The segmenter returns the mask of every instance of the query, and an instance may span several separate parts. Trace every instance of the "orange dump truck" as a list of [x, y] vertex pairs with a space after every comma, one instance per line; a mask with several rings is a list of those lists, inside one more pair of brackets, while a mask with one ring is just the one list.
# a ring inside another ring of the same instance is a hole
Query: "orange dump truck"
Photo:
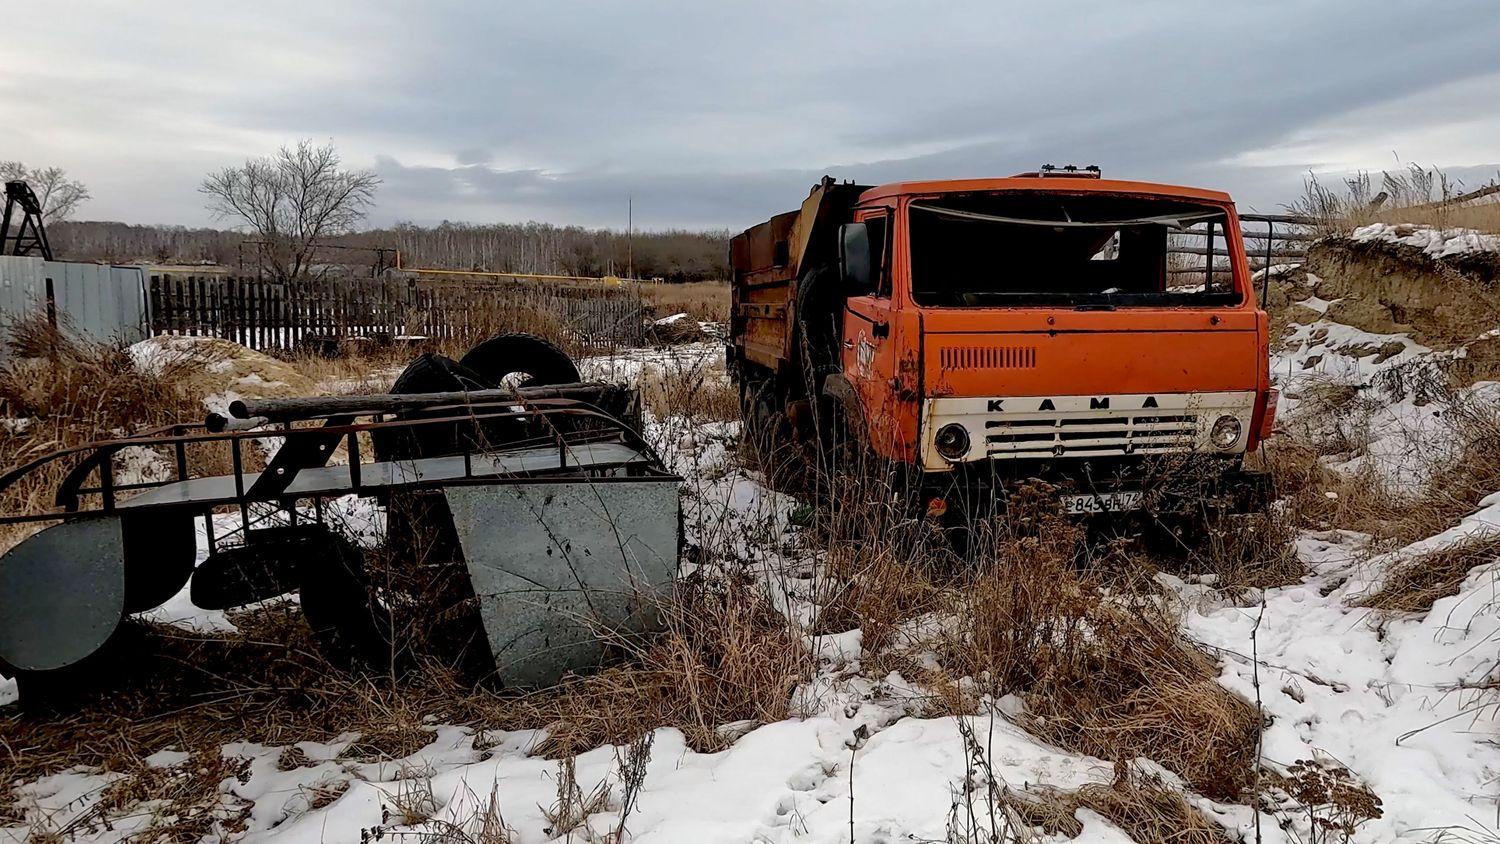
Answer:
[[[1277, 400], [1268, 378], [1268, 315], [1258, 307], [1234, 204], [1228, 195], [1212, 190], [1099, 178], [1097, 168], [1044, 170], [1006, 178], [896, 183], [875, 187], [821, 180], [798, 210], [776, 216], [732, 238], [733, 299], [729, 364], [740, 388], [747, 423], [762, 440], [827, 446], [832, 436], [853, 440], [890, 465], [937, 510], [962, 493], [1000, 500], [1008, 483], [1030, 477], [1054, 481], [1069, 513], [1151, 508], [1154, 489], [1193, 489], [1188, 498], [1248, 508], [1260, 483], [1248, 464], [1270, 430]], [[1183, 250], [1174, 234], [1198, 236], [1198, 250]], [[1184, 265], [1180, 253], [1197, 251], [1196, 265]]]

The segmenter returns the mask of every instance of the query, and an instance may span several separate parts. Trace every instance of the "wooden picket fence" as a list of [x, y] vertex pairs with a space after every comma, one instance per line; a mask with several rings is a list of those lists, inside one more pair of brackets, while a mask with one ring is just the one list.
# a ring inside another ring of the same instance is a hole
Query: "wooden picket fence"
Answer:
[[342, 278], [281, 282], [236, 276], [159, 274], [150, 276], [148, 287], [151, 333], [219, 337], [259, 350], [290, 350], [313, 341], [354, 338], [393, 339], [419, 337], [437, 340], [478, 338], [498, 324], [514, 325], [516, 319], [535, 318], [585, 341], [635, 345], [644, 342], [648, 311], [640, 295], [629, 288], [532, 283], [434, 283], [411, 278]]

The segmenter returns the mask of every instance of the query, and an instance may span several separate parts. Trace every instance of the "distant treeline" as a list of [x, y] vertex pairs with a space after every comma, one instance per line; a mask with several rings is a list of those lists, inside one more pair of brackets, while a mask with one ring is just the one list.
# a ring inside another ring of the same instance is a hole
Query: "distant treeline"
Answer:
[[[405, 224], [340, 237], [330, 242], [340, 246], [385, 247], [400, 250], [404, 265], [492, 271], [588, 276], [626, 275], [632, 265], [635, 277], [685, 281], [727, 278], [727, 231], [685, 231], [637, 232], [630, 238], [617, 231], [537, 223], [481, 225], [445, 222], [432, 228]], [[240, 232], [177, 226], [84, 221], [56, 223], [48, 231], [57, 257], [74, 260], [236, 265], [242, 254], [247, 268], [255, 266], [255, 246], [239, 246], [252, 237]], [[319, 261], [367, 266], [374, 262], [374, 256], [329, 249]]]

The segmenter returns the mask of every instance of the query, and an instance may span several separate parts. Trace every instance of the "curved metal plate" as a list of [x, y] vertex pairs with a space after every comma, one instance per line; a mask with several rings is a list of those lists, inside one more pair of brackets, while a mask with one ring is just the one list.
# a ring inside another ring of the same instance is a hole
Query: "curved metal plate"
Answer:
[[24, 540], [0, 557], [0, 659], [16, 668], [28, 670], [51, 670], [71, 665], [97, 650], [111, 635], [124, 615], [123, 543], [118, 517], [101, 516], [56, 524]]
[[644, 479], [630, 482], [522, 483], [504, 486], [460, 486], [444, 488], [499, 677], [508, 686], [544, 686], [558, 682], [566, 672], [596, 667], [602, 655], [601, 630], [626, 635], [658, 626], [657, 606], [672, 590], [678, 566], [680, 494], [676, 479]]
[[143, 612], [160, 606], [179, 593], [193, 575], [198, 551], [195, 518], [190, 512], [174, 509], [149, 509], [121, 516], [125, 589], [125, 613]]

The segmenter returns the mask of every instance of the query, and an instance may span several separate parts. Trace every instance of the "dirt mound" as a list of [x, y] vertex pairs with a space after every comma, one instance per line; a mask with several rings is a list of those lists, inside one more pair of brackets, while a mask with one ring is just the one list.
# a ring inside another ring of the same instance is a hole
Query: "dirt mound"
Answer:
[[[1465, 347], [1500, 323], [1500, 252], [1472, 251], [1437, 256], [1410, 244], [1388, 240], [1360, 240], [1349, 236], [1319, 240], [1308, 252], [1306, 270], [1318, 279], [1315, 296], [1330, 303], [1326, 318], [1375, 334], [1406, 334], [1420, 344], [1439, 351]], [[1289, 298], [1298, 294], [1288, 290]]]
[[286, 397], [313, 394], [315, 382], [288, 363], [224, 339], [199, 337], [158, 336], [130, 346], [130, 354], [142, 371], [151, 372], [170, 365], [186, 371], [187, 375], [179, 384], [185, 393], [204, 396], [204, 404], [221, 413], [234, 398]]

